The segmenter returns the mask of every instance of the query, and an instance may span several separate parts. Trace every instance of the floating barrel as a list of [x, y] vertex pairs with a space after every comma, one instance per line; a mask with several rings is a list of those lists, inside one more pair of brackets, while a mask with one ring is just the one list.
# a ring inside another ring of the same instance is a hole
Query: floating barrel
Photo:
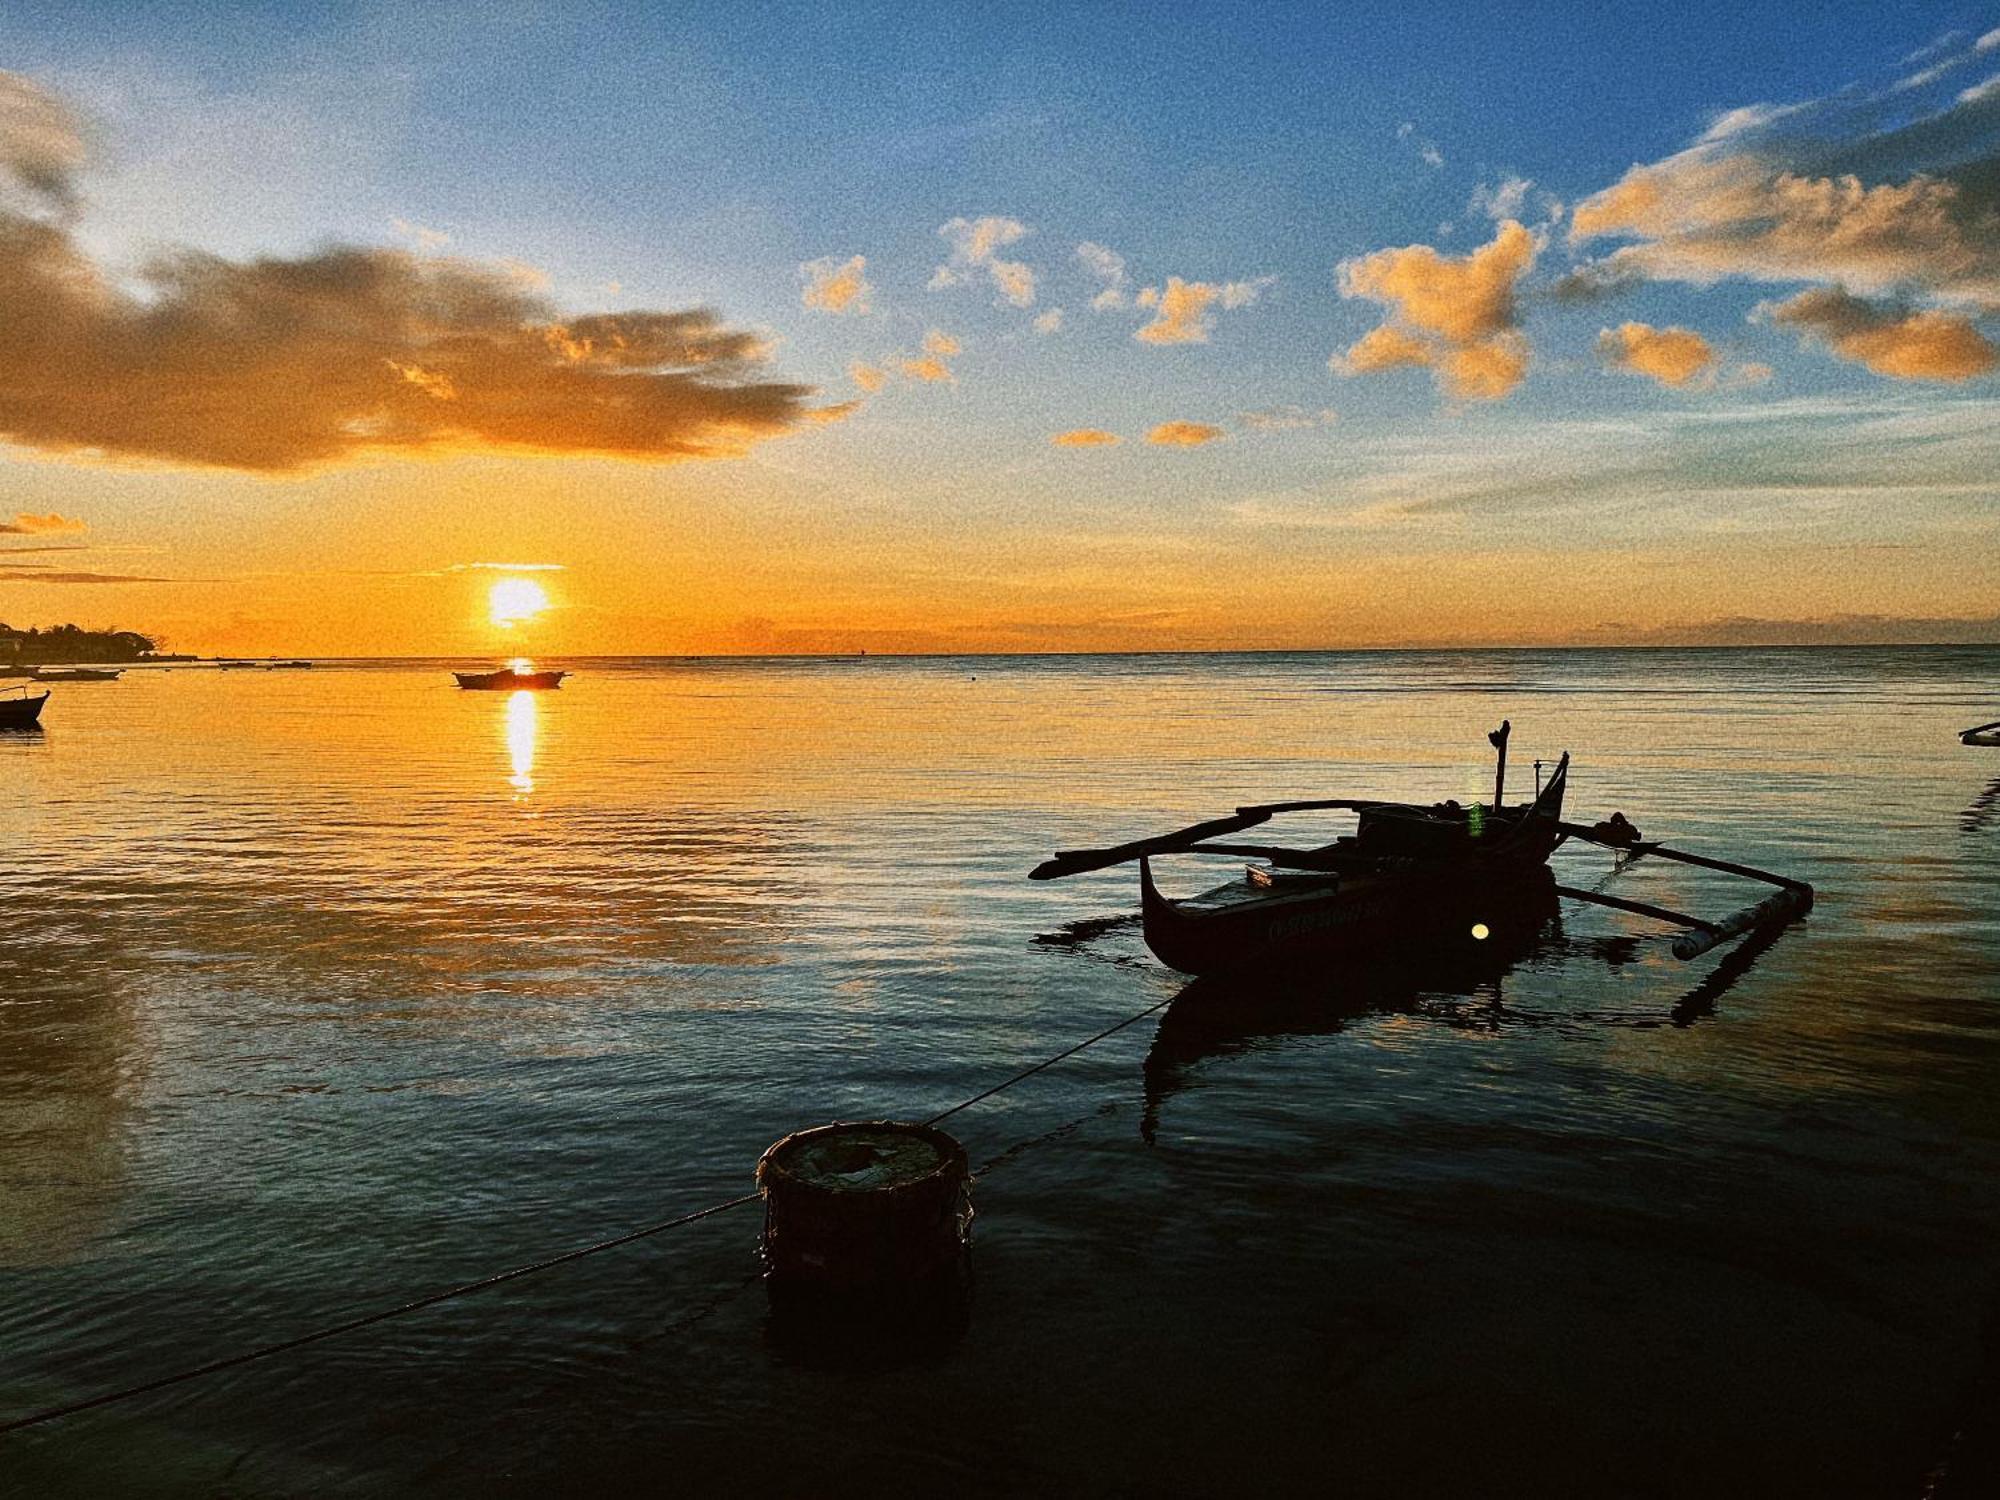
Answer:
[[766, 1205], [761, 1251], [773, 1300], [890, 1302], [964, 1286], [969, 1276], [971, 1209], [969, 1161], [961, 1143], [934, 1127], [896, 1122], [835, 1123], [790, 1134], [765, 1151], [755, 1173]]

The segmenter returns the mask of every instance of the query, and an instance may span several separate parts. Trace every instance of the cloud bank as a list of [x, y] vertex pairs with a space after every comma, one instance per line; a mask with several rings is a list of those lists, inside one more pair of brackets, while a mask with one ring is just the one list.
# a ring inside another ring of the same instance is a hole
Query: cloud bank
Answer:
[[163, 254], [138, 269], [136, 291], [95, 263], [68, 231], [81, 146], [61, 105], [23, 79], [0, 74], [0, 173], [30, 194], [29, 204], [0, 208], [0, 301], [9, 325], [0, 345], [0, 438], [46, 450], [285, 474], [373, 454], [479, 448], [664, 460], [733, 455], [802, 421], [810, 387], [753, 379], [769, 355], [760, 337], [724, 327], [710, 309], [563, 316], [532, 287], [503, 268], [385, 248], [337, 247], [302, 257], [236, 261], [187, 249]]

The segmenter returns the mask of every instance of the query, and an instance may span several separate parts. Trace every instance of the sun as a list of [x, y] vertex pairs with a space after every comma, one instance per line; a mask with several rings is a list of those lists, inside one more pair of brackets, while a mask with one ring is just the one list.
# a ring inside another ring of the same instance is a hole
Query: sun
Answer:
[[493, 625], [506, 628], [531, 620], [549, 608], [550, 600], [541, 585], [529, 579], [505, 578], [493, 582], [489, 595], [489, 610]]

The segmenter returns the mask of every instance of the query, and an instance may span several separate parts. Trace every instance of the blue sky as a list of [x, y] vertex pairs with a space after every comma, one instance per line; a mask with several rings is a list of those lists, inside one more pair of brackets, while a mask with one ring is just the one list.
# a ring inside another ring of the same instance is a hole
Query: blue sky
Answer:
[[[1228, 601], [1339, 569], [1379, 595], [1336, 610], [1259, 605], [1269, 645], [1560, 635], [1553, 609], [1426, 620], [1407, 583], [1427, 556], [1485, 552], [1550, 589], [1590, 572], [1577, 631], [1629, 623], [1636, 635], [1738, 615], [1821, 622], [1846, 613], [1975, 620], [1999, 614], [1993, 554], [1997, 230], [1975, 212], [2000, 160], [2000, 7], [1580, 6], [1200, 6], [687, 8], [498, 6], [13, 6], [0, 16], [0, 66], [67, 107], [88, 149], [65, 233], [121, 286], [162, 249], [303, 260], [342, 244], [504, 268], [559, 315], [705, 306], [769, 344], [768, 377], [815, 387], [814, 404], [855, 410], [715, 463], [604, 466], [594, 453], [445, 460], [457, 499], [508, 474], [499, 545], [562, 547], [581, 602], [592, 567], [620, 599], [646, 592], [631, 556], [658, 553], [661, 591], [708, 601], [686, 613], [576, 622], [575, 642], [659, 649], [739, 641], [715, 577], [732, 578], [752, 635], [815, 644], [1249, 644]], [[147, 549], [159, 578], [308, 574], [329, 554], [448, 567], [476, 530], [413, 499], [409, 459], [373, 455], [284, 476], [88, 451], [72, 464], [17, 430], [0, 509], [87, 511], [91, 546]], [[1810, 212], [1871, 237], [1857, 254], [1819, 256], [1796, 225], [1751, 244], [1784, 183], [1837, 185], [1851, 170], [1860, 199]], [[1212, 297], [1189, 338], [1141, 339], [1173, 277]], [[835, 312], [802, 301], [811, 272], [861, 259], [868, 294]], [[1635, 168], [1667, 174], [1675, 225], [1609, 198]], [[1622, 618], [1606, 555], [1631, 552], [1656, 596]], [[273, 632], [304, 627], [312, 600], [304, 583], [248, 612]], [[985, 258], [953, 263], [949, 224], [1011, 226]], [[1689, 546], [1714, 558], [1709, 584], [1657, 597]], [[933, 329], [955, 348], [934, 380], [910, 373]], [[1588, 297], [1562, 299], [1565, 276], [1593, 265], [1617, 271]], [[1533, 250], [1472, 262], [1516, 221]], [[1957, 216], [1926, 243], [1926, 183]], [[1033, 297], [1008, 296], [993, 266], [1025, 267]], [[1213, 432], [1208, 442], [1147, 442], [1169, 423]], [[1118, 256], [1122, 282], [1092, 270], [1079, 245]], [[1492, 267], [1498, 288], [1461, 287], [1459, 264]], [[1118, 445], [1053, 447], [1075, 431], [1116, 434]], [[206, 617], [161, 591], [185, 631]], [[717, 543], [698, 561], [691, 513]], [[1116, 595], [1113, 622], [1079, 598]], [[1429, 261], [1370, 261], [1418, 245]]]

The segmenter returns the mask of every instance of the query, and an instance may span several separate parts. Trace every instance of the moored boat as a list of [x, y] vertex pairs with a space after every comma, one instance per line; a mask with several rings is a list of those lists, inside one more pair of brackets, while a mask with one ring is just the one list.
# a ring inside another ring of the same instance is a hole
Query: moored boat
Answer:
[[509, 667], [490, 671], [453, 672], [458, 685], [461, 689], [504, 691], [541, 691], [555, 689], [568, 674], [562, 671], [535, 671]]
[[1490, 810], [1448, 802], [1431, 806], [1386, 803], [1360, 808], [1357, 834], [1309, 850], [1250, 849], [1268, 862], [1250, 866], [1242, 877], [1178, 901], [1162, 895], [1153, 878], [1149, 856], [1139, 860], [1144, 937], [1150, 950], [1173, 969], [1196, 975], [1225, 972], [1276, 960], [1357, 958], [1414, 940], [1484, 935], [1501, 925], [1499, 913], [1520, 907], [1522, 894], [1547, 881], [1547, 857], [1563, 838], [1558, 826], [1569, 766], [1567, 755], [1533, 802]]
[[0, 691], [0, 730], [25, 730], [37, 727], [42, 709], [50, 695], [46, 692], [33, 696], [26, 695], [25, 688], [16, 688]]
[[121, 670], [81, 668], [39, 668], [30, 672], [30, 677], [37, 682], [71, 683], [117, 681], [121, 675]]
[[[1509, 804], [1504, 799], [1507, 740], [1512, 726], [1506, 723], [1488, 737], [1500, 754], [1491, 804], [1418, 804], [1343, 798], [1242, 806], [1231, 816], [1109, 849], [1062, 852], [1031, 871], [1031, 879], [1053, 879], [1136, 860], [1139, 865], [1142, 929], [1150, 951], [1175, 970], [1196, 975], [1227, 973], [1301, 961], [1343, 961], [1428, 943], [1479, 944], [1512, 927], [1527, 895], [1547, 886], [1563, 897], [1681, 925], [1674, 955], [1687, 960], [1753, 928], [1781, 925], [1810, 911], [1813, 891], [1807, 883], [1647, 842], [1621, 814], [1587, 828], [1561, 819], [1570, 761], [1565, 752], [1531, 801]], [[1715, 922], [1643, 903], [1550, 883], [1549, 856], [1571, 837], [1614, 850], [1627, 857], [1654, 856], [1766, 882], [1780, 889], [1763, 901]], [[1215, 842], [1283, 814], [1338, 810], [1358, 813], [1357, 833], [1311, 848]], [[1174, 899], [1158, 889], [1151, 866], [1155, 857], [1179, 853], [1247, 856], [1256, 860], [1241, 876], [1189, 897]]]
[[1987, 724], [1973, 727], [1962, 732], [1960, 736], [1961, 743], [1969, 746], [2000, 747], [2000, 720]]

